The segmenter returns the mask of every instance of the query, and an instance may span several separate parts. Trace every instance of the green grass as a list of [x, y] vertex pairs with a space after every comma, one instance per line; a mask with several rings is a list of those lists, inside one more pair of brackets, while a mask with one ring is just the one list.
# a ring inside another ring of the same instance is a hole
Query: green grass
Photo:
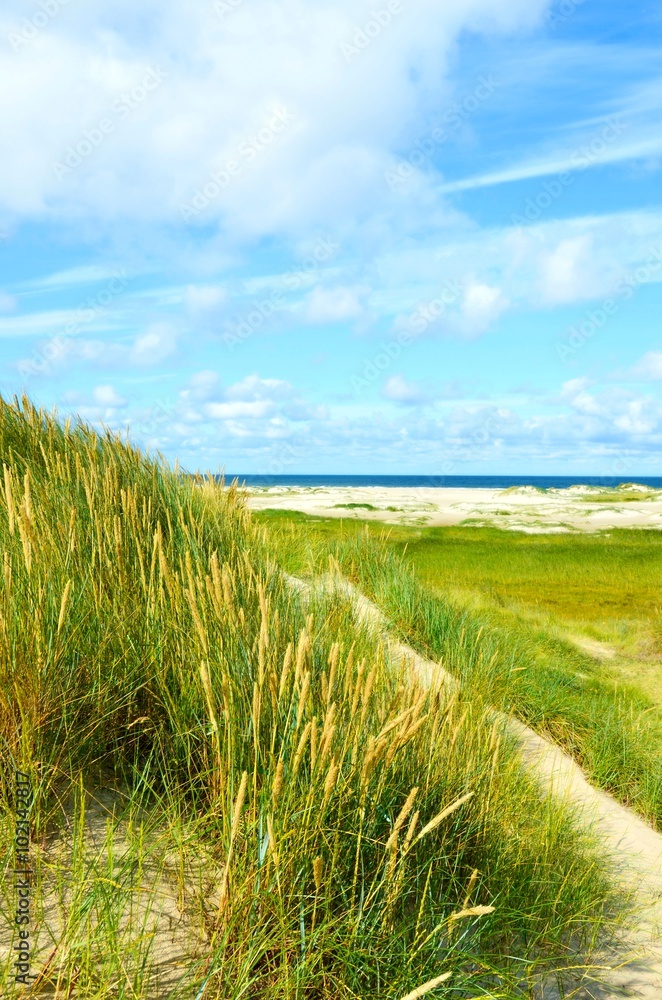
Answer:
[[640, 502], [655, 499], [658, 494], [652, 491], [648, 493], [641, 491], [630, 492], [622, 490], [618, 490], [613, 492], [608, 492], [588, 495], [581, 498], [584, 502], [597, 503], [607, 503]]
[[359, 509], [364, 509], [372, 511], [378, 510], [378, 508], [368, 503], [361, 503], [355, 502], [357, 503], [334, 504], [334, 508], [341, 508], [350, 510]]
[[[249, 514], [236, 490], [184, 477], [108, 434], [100, 436], [84, 425], [63, 426], [29, 404], [0, 402], [0, 546], [3, 564], [0, 580], [0, 843], [5, 866], [0, 911], [0, 990], [9, 996], [12, 972], [13, 767], [28, 772], [36, 795], [32, 813], [35, 913], [53, 936], [41, 953], [45, 989], [82, 998], [176, 997], [337, 1000], [397, 1000], [421, 983], [449, 972], [434, 996], [529, 997], [533, 982], [581, 960], [618, 905], [604, 856], [561, 806], [544, 798], [522, 770], [515, 750], [471, 692], [450, 697], [439, 684], [424, 689], [390, 665], [380, 640], [357, 623], [351, 604], [338, 595], [304, 599], [286, 583], [278, 561], [279, 529], [264, 530]], [[107, 828], [93, 798], [116, 804]], [[377, 547], [369, 558], [374, 581], [386, 566]], [[159, 895], [168, 901], [170, 917], [159, 916]], [[396, 573], [390, 592], [402, 587]]]
[[[319, 568], [330, 551], [337, 556], [347, 573], [383, 608], [400, 634], [425, 654], [440, 659], [482, 698], [513, 712], [525, 722], [554, 739], [580, 762], [592, 781], [632, 807], [658, 828], [662, 828], [662, 724], [659, 596], [662, 537], [660, 532], [615, 531], [605, 535], [531, 535], [488, 528], [395, 528], [386, 532], [369, 524], [352, 526], [295, 519], [297, 537], [308, 546], [296, 554], [299, 571], [305, 571], [304, 560]], [[614, 662], [587, 655], [571, 640], [580, 634], [621, 644]], [[281, 519], [279, 528], [284, 538], [289, 530]]]
[[[495, 605], [551, 615], [574, 625], [605, 626], [609, 631], [618, 623], [634, 623], [638, 628], [656, 621], [662, 607], [662, 531], [623, 529], [604, 533], [556, 534], [532, 534], [487, 527], [421, 527], [392, 526], [387, 530], [389, 545], [395, 554], [406, 554], [420, 580], [427, 585], [454, 595], [482, 599]], [[305, 571], [315, 551], [368, 530], [375, 541], [386, 533], [383, 524], [318, 518], [293, 511], [265, 511], [255, 515], [261, 523], [287, 531], [290, 524], [295, 526], [299, 544], [287, 555], [292, 571]]]

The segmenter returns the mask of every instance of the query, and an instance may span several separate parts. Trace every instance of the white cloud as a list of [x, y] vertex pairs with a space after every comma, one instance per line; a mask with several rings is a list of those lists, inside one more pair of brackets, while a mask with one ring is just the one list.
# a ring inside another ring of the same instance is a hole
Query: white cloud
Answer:
[[119, 275], [124, 276], [124, 270], [120, 268], [114, 268], [98, 265], [84, 265], [49, 274], [43, 277], [23, 282], [19, 285], [22, 289], [41, 290], [50, 290], [63, 289], [89, 283], [94, 283], [111, 280]]
[[[461, 31], [516, 31], [539, 18], [549, 0], [459, 0], [451, 6], [428, 0], [410, 5], [362, 52], [347, 64], [340, 48], [364, 21], [353, 0], [319, 4], [284, 0], [275, 7], [267, 0], [251, 0], [221, 19], [210, 2], [184, 9], [172, 0], [144, 0], [139, 9], [123, 1], [98, 11], [72, 5], [29, 40], [10, 43], [0, 66], [0, 206], [22, 217], [176, 222], [197, 194], [203, 207], [193, 222], [218, 223], [240, 239], [278, 232], [297, 235], [314, 225], [354, 223], [384, 203], [384, 174], [406, 121], [412, 130], [422, 128], [429, 110], [447, 97], [449, 87], [443, 71]], [[0, 36], [19, 35], [26, 10], [20, 0], [7, 0], [0, 18]], [[266, 132], [279, 108], [292, 118], [270, 137]], [[217, 194], [210, 176], [217, 173]]]
[[462, 325], [467, 335], [477, 335], [483, 333], [493, 324], [509, 305], [509, 301], [500, 288], [476, 281], [472, 279], [465, 289], [461, 305], [462, 317]]
[[169, 357], [176, 351], [176, 336], [172, 328], [165, 324], [155, 324], [144, 333], [137, 337], [129, 354], [129, 363], [137, 365], [155, 365]]
[[648, 435], [653, 433], [660, 424], [660, 414], [653, 411], [649, 404], [649, 400], [641, 399], [635, 399], [626, 404], [625, 411], [615, 418], [614, 427], [633, 435]]
[[426, 395], [419, 383], [406, 380], [401, 374], [396, 374], [387, 380], [382, 391], [382, 395], [386, 398], [393, 401], [405, 404], [416, 404], [422, 402], [426, 399]]
[[92, 394], [94, 402], [105, 407], [123, 407], [127, 405], [127, 400], [120, 396], [112, 385], [99, 385], [94, 389]]
[[270, 401], [266, 400], [262, 401], [257, 400], [251, 402], [243, 401], [220, 403], [209, 403], [206, 407], [206, 412], [208, 416], [221, 419], [235, 419], [240, 417], [261, 418], [265, 417], [274, 412], [274, 404]]
[[181, 393], [182, 398], [188, 400], [193, 400], [204, 401], [214, 397], [219, 393], [220, 381], [218, 373], [209, 370], [205, 370], [195, 374], [190, 378], [187, 387]]
[[553, 250], [543, 254], [540, 263], [540, 288], [542, 301], [554, 305], [568, 303], [584, 298], [591, 298], [595, 290], [595, 281], [592, 255], [593, 247], [591, 234], [585, 234], [561, 240]]
[[331, 323], [358, 318], [363, 314], [363, 306], [360, 301], [360, 294], [365, 290], [355, 288], [343, 287], [325, 288], [318, 286], [307, 297], [304, 314], [306, 320], [313, 323]]
[[215, 285], [205, 286], [190, 285], [186, 287], [185, 298], [186, 305], [194, 312], [202, 312], [214, 309], [223, 303], [227, 297], [227, 293], [224, 288]]
[[227, 399], [238, 400], [287, 399], [293, 395], [294, 389], [290, 383], [280, 379], [262, 379], [256, 374], [252, 374], [232, 385], [226, 390]]
[[662, 351], [649, 351], [630, 369], [630, 374], [633, 378], [648, 381], [655, 381], [662, 380]]
[[5, 313], [13, 312], [17, 308], [18, 302], [15, 296], [8, 294], [0, 289], [0, 312]]
[[[566, 381], [554, 398], [536, 398], [452, 401], [445, 392], [428, 392], [423, 385], [394, 376], [387, 383], [393, 402], [413, 402], [419, 392], [434, 402], [434, 407], [404, 406], [394, 416], [369, 404], [338, 404], [325, 411], [310, 405], [296, 386], [276, 379], [264, 379], [255, 374], [225, 387], [208, 372], [200, 372], [187, 383], [167, 420], [160, 421], [158, 435], [149, 438], [150, 445], [210, 468], [224, 466], [231, 471], [287, 472], [324, 467], [337, 469], [394, 467], [423, 473], [439, 455], [457, 471], [479, 471], [483, 463], [534, 462], [544, 468], [573, 461], [577, 472], [622, 475], [624, 455], [633, 474], [644, 472], [647, 464], [657, 461], [662, 440], [662, 402], [655, 397], [629, 392], [611, 385], [601, 388], [584, 377]], [[133, 414], [105, 407], [106, 419], [121, 424], [120, 416], [140, 433], [140, 423]], [[81, 398], [76, 409], [87, 406], [90, 414], [95, 410], [90, 400]], [[195, 389], [213, 397], [195, 400], [189, 394]]]
[[[662, 154], [662, 142], [657, 121], [649, 116], [639, 121], [633, 120], [633, 110], [627, 107], [627, 100], [613, 109], [613, 114], [600, 116], [589, 121], [571, 123], [554, 146], [531, 158], [525, 158], [503, 169], [445, 182], [440, 188], [441, 193], [448, 194], [555, 175], [574, 176], [579, 172], [598, 166], [654, 158]], [[554, 200], [567, 184], [554, 178], [547, 193]], [[659, 105], [638, 109], [647, 112], [659, 110]], [[577, 61], [578, 53], [573, 48], [573, 58]]]

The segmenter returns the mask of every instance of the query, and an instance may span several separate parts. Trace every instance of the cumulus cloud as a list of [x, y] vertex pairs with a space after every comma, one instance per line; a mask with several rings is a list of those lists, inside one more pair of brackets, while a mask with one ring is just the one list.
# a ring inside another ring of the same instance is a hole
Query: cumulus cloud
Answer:
[[331, 323], [358, 318], [362, 315], [364, 310], [360, 298], [363, 289], [341, 287], [325, 288], [318, 286], [308, 296], [305, 303], [304, 316], [307, 321], [320, 324]]
[[590, 233], [561, 240], [554, 249], [542, 255], [540, 262], [540, 289], [543, 302], [554, 305], [568, 303], [584, 298], [590, 298], [594, 292], [595, 276], [593, 261], [593, 244]]
[[176, 335], [172, 328], [166, 324], [155, 324], [144, 333], [137, 337], [129, 354], [129, 362], [138, 365], [155, 365], [169, 357], [175, 352], [176, 342]]
[[267, 400], [256, 400], [252, 401], [242, 401], [219, 403], [212, 402], [206, 405], [206, 414], [211, 417], [222, 419], [232, 419], [241, 417], [260, 418], [268, 416], [274, 413], [275, 407], [273, 401]]
[[649, 351], [630, 369], [629, 375], [633, 378], [645, 381], [655, 381], [662, 380], [662, 351]]
[[93, 423], [101, 423], [116, 430], [126, 420], [129, 401], [118, 393], [113, 385], [108, 384], [95, 386], [89, 393], [70, 389], [63, 394], [64, 404], [71, 406], [80, 417]]
[[509, 301], [500, 288], [476, 281], [472, 279], [465, 289], [461, 305], [462, 323], [463, 328], [467, 334], [475, 336], [485, 332], [499, 317], [509, 305]]
[[[428, 0], [409, 6], [366, 49], [348, 60], [341, 47], [352, 39], [364, 21], [352, 0], [320, 4], [284, 0], [276, 7], [264, 0], [239, 5], [223, 18], [210, 2], [185, 9], [171, 0], [145, 0], [139, 10], [124, 0], [108, 8], [73, 7], [26, 39], [24, 5], [18, 0], [6, 0], [0, 19], [0, 34], [10, 42], [0, 69], [0, 93], [7, 95], [0, 108], [0, 204], [16, 215], [35, 217], [124, 219], [174, 222], [181, 219], [183, 206], [192, 206], [192, 224], [219, 223], [240, 238], [285, 231], [296, 234], [314, 224], [350, 222], [380, 205], [384, 198], [383, 176], [402, 133], [402, 121], [420, 129], [427, 113], [449, 93], [442, 70], [461, 30], [511, 31], [536, 22], [548, 0], [460, 0], [451, 6]], [[418, 73], [410, 72], [414, 57]]]
[[231, 386], [226, 391], [227, 399], [242, 400], [287, 399], [291, 398], [294, 392], [293, 386], [287, 381], [276, 379], [262, 379], [254, 372]]
[[382, 394], [385, 398], [395, 402], [406, 404], [418, 404], [424, 401], [427, 397], [420, 383], [406, 380], [402, 375], [397, 374], [387, 380], [382, 390]]
[[112, 385], [99, 385], [94, 389], [92, 394], [94, 402], [105, 407], [123, 407], [127, 405], [127, 400], [119, 395]]
[[186, 424], [201, 423], [208, 421], [220, 422], [224, 432], [234, 437], [247, 437], [268, 440], [274, 437], [288, 437], [292, 425], [321, 420], [329, 415], [324, 407], [309, 405], [291, 383], [277, 379], [263, 379], [256, 372], [226, 387], [216, 372], [202, 371], [194, 375], [180, 392], [181, 404], [180, 415]]

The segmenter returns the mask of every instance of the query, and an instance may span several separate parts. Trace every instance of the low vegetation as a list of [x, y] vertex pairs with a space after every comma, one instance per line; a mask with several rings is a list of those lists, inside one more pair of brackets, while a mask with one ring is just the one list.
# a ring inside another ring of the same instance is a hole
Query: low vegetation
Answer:
[[374, 511], [378, 509], [375, 506], [368, 503], [350, 502], [352, 503], [347, 503], [335, 504], [333, 508], [338, 508], [351, 510], [358, 509], [364, 509]]
[[[594, 535], [531, 535], [488, 528], [379, 528], [294, 517], [299, 545], [296, 554], [284, 547], [302, 572], [318, 572], [332, 552], [347, 573], [385, 612], [400, 635], [426, 655], [439, 659], [481, 698], [514, 713], [525, 722], [556, 741], [574, 756], [594, 783], [614, 794], [658, 828], [662, 828], [662, 707], [656, 697], [662, 678], [662, 647], [659, 642], [662, 532], [617, 531]], [[576, 640], [583, 636], [618, 642], [620, 655], [605, 660], [582, 649]], [[283, 539], [291, 529], [283, 517], [270, 520]]]
[[[529, 997], [533, 983], [583, 959], [616, 906], [603, 856], [560, 805], [542, 798], [498, 725], [488, 724], [483, 698], [446, 692], [440, 680], [425, 688], [390, 665], [380, 639], [358, 624], [352, 606], [339, 595], [304, 598], [289, 585], [279, 566], [278, 533], [255, 525], [236, 489], [182, 477], [109, 434], [99, 435], [82, 424], [63, 426], [25, 401], [0, 402], [0, 548], [2, 552], [0, 639], [0, 836], [5, 869], [0, 925], [2, 995], [13, 991], [13, 769], [28, 773], [35, 796], [32, 814], [37, 990], [85, 998], [282, 998], [398, 1000], [423, 986], [434, 997]], [[406, 596], [399, 567], [389, 592], [388, 563], [376, 549], [360, 579], [383, 604], [388, 593]], [[420, 643], [429, 641], [411, 607], [393, 620]], [[466, 633], [466, 656], [482, 656], [479, 636]], [[98, 803], [114, 802], [107, 826]], [[360, 549], [341, 554], [350, 570]]]

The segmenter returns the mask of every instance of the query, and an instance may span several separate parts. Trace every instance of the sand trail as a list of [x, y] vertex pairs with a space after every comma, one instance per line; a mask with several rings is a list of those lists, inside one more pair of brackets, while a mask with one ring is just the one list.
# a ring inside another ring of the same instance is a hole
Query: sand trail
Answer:
[[[513, 717], [494, 710], [492, 715], [503, 722], [507, 730], [519, 743], [522, 760], [527, 770], [535, 774], [544, 790], [569, 804], [602, 842], [614, 859], [616, 871], [623, 884], [637, 896], [637, 922], [616, 942], [605, 945], [600, 960], [601, 973], [593, 982], [577, 981], [564, 995], [583, 1000], [608, 1000], [629, 997], [633, 1000], [662, 1000], [662, 837], [635, 814], [608, 794], [592, 786], [577, 763], [559, 748]], [[358, 620], [379, 631], [386, 643], [390, 657], [429, 682], [435, 674], [451, 689], [459, 688], [459, 680], [438, 664], [426, 659], [407, 645], [395, 641], [388, 635], [386, 618], [378, 608], [341, 576], [328, 574], [316, 584], [326, 590], [338, 589], [354, 599]], [[312, 590], [312, 585], [288, 575], [289, 583], [303, 593]], [[548, 986], [542, 995], [545, 1000], [555, 1000], [561, 995], [556, 986]]]

